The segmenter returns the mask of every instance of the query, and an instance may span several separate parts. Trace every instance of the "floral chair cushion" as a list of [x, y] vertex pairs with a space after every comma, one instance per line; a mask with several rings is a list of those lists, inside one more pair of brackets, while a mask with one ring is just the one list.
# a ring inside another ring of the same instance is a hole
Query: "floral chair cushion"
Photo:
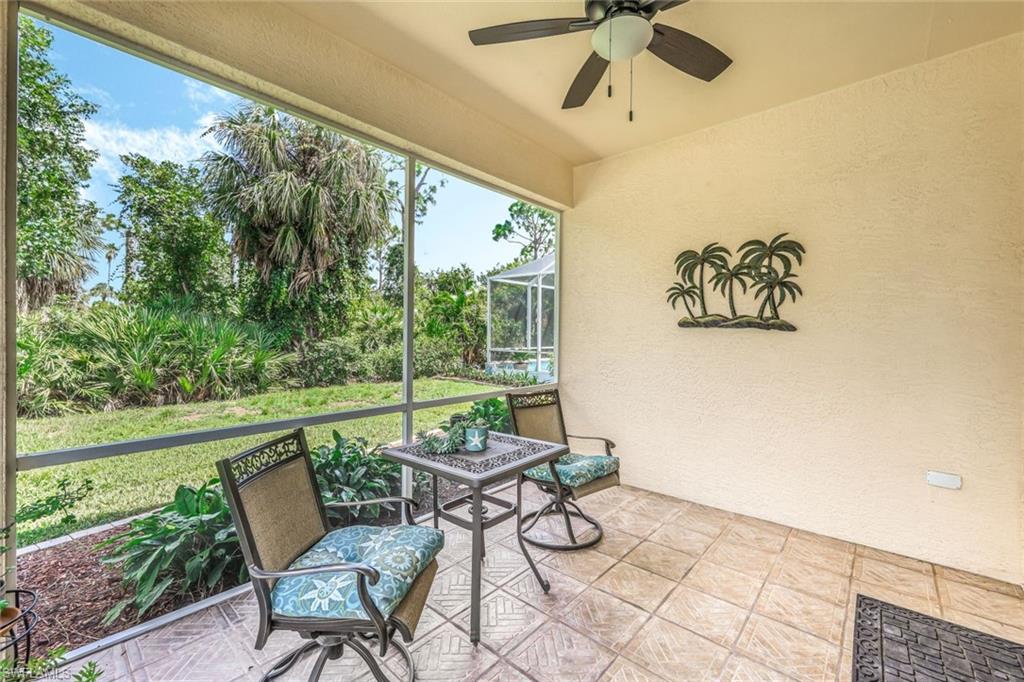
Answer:
[[[570, 453], [563, 456], [556, 461], [555, 465], [559, 478], [564, 485], [575, 488], [617, 471], [619, 467], [619, 458], [615, 456], [581, 455]], [[553, 483], [550, 468], [547, 463], [531, 468], [525, 472], [525, 476], [537, 480]]]
[[[412, 525], [383, 527], [351, 526], [331, 531], [288, 567], [300, 568], [349, 562], [369, 564], [380, 572], [380, 581], [368, 588], [372, 600], [385, 618], [391, 615], [409, 590], [416, 577], [426, 568], [444, 546], [443, 532], [432, 528]], [[279, 616], [343, 619], [368, 619], [361, 605], [356, 585], [356, 573], [338, 572], [283, 578], [277, 581], [271, 593], [272, 612]]]

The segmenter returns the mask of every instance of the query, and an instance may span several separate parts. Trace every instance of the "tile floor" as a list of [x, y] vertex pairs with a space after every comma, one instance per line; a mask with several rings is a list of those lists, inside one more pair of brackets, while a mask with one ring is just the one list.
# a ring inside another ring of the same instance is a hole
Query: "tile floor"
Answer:
[[[586, 498], [582, 504], [605, 524], [605, 538], [596, 548], [572, 553], [534, 552], [551, 584], [551, 593], [543, 595], [518, 549], [509, 523], [489, 533], [484, 571], [482, 645], [474, 648], [468, 640], [469, 532], [449, 526], [438, 575], [412, 648], [419, 680], [555, 681], [626, 680], [850, 680], [852, 665], [852, 610], [858, 592], [1024, 643], [1024, 593], [1022, 587], [633, 488], [620, 487]], [[273, 660], [296, 645], [294, 636], [275, 633], [263, 651], [252, 650], [256, 604], [248, 593], [96, 655], [108, 682], [135, 682], [257, 680]], [[327, 667], [323, 682], [370, 679], [360, 660], [350, 653]], [[384, 664], [395, 680], [403, 679], [404, 663], [392, 654]], [[309, 657], [286, 679], [303, 681], [313, 658]], [[540, 531], [557, 537], [557, 525], [549, 523]]]

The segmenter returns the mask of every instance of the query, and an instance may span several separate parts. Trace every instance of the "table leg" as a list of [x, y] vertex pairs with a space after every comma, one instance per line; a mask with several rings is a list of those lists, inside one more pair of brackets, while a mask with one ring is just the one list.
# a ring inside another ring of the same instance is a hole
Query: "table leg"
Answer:
[[471, 567], [471, 607], [470, 640], [475, 645], [480, 641], [481, 581], [482, 565], [484, 542], [482, 488], [474, 488], [472, 492], [472, 544]]
[[517, 491], [516, 510], [516, 532], [518, 543], [531, 569], [545, 593], [548, 593], [550, 589], [550, 584], [541, 576], [537, 567], [529, 552], [523, 539], [522, 530], [522, 490], [523, 476], [521, 473], [517, 475], [516, 487]]
[[438, 504], [438, 477], [435, 473], [432, 477], [432, 491], [433, 513], [433, 527], [438, 530], [439, 527], [440, 512]]

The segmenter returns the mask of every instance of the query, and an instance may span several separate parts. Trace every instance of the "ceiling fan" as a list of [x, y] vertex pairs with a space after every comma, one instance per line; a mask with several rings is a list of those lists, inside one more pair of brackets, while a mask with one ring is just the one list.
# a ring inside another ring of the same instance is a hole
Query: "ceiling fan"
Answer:
[[606, 71], [610, 62], [628, 60], [642, 53], [646, 49], [670, 65], [683, 72], [706, 81], [711, 81], [724, 71], [733, 61], [711, 44], [687, 32], [651, 20], [659, 13], [683, 4], [688, 0], [585, 0], [585, 17], [546, 19], [509, 23], [472, 30], [468, 35], [475, 46], [517, 41], [593, 30], [592, 43], [593, 51], [580, 70], [567, 92], [562, 109], [580, 107], [586, 102]]

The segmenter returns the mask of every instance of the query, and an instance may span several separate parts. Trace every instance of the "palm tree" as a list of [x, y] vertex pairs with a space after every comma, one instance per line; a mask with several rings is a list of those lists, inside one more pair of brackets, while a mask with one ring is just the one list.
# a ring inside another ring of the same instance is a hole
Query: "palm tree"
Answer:
[[727, 256], [732, 254], [727, 248], [715, 242], [704, 247], [699, 253], [694, 250], [688, 250], [679, 254], [675, 261], [677, 272], [684, 281], [693, 284], [696, 278], [699, 292], [699, 301], [702, 317], [707, 315], [704, 292], [705, 278], [705, 266], [715, 268], [728, 266]]
[[[797, 264], [802, 264], [802, 256], [805, 252], [804, 248], [798, 241], [785, 239], [788, 233], [781, 233], [767, 243], [761, 240], [751, 240], [740, 246], [741, 262], [746, 263], [755, 274], [761, 279], [772, 279], [772, 271], [778, 274], [774, 267], [777, 260], [788, 274], [792, 268], [792, 260], [796, 260]], [[768, 291], [770, 301], [769, 305], [777, 318], [777, 308], [774, 296], [774, 287]]]
[[113, 243], [107, 243], [105, 246], [105, 256], [108, 266], [107, 280], [106, 283], [108, 288], [111, 288], [112, 265], [113, 260], [114, 260], [119, 252], [119, 246]]
[[[798, 278], [788, 267], [781, 274], [774, 267], [758, 272], [757, 279], [759, 285], [755, 291], [755, 300], [765, 294], [765, 298], [758, 311], [758, 317], [764, 320], [765, 307], [770, 307], [773, 317], [779, 319], [778, 307], [784, 302], [788, 293], [791, 300], [795, 301], [797, 296], [803, 294], [801, 287], [791, 280]], [[779, 292], [779, 298], [776, 302], [775, 292]]]
[[727, 296], [730, 311], [732, 319], [738, 317], [734, 301], [734, 285], [738, 282], [745, 294], [747, 290], [748, 280], [754, 276], [748, 264], [742, 262], [730, 267], [716, 267], [711, 279], [713, 290], [717, 290], [721, 287], [722, 296]]
[[89, 295], [93, 297], [99, 297], [102, 302], [106, 302], [108, 298], [115, 298], [115, 293], [112, 287], [107, 283], [99, 282], [92, 287], [89, 292]]
[[324, 275], [346, 258], [351, 264], [363, 258], [370, 245], [383, 238], [391, 227], [389, 213], [395, 195], [387, 180], [380, 152], [321, 126], [288, 116], [263, 105], [248, 105], [217, 119], [205, 134], [211, 135], [222, 149], [204, 154], [202, 161], [214, 211], [230, 227], [234, 252], [242, 259], [251, 263], [265, 282], [278, 270], [288, 273], [288, 293], [295, 297], [313, 284], [322, 282]]
[[668, 295], [667, 300], [672, 306], [674, 311], [677, 301], [682, 300], [687, 312], [691, 318], [696, 318], [691, 307], [691, 302], [696, 302], [698, 299], [698, 288], [694, 285], [690, 284], [688, 285], [681, 282], [675, 284], [665, 291]]

